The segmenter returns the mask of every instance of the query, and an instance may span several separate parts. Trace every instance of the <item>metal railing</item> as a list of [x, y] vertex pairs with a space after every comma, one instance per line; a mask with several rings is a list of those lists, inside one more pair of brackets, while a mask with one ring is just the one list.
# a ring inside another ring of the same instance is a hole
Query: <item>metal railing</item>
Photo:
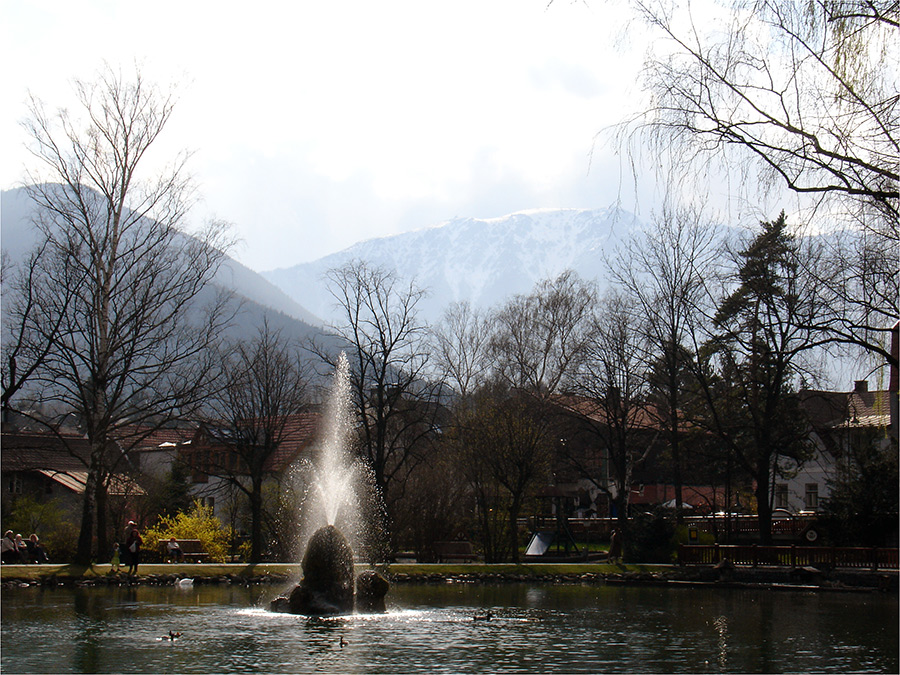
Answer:
[[845, 568], [898, 570], [898, 549], [883, 548], [813, 546], [796, 546], [724, 545], [679, 545], [678, 564], [687, 565], [713, 565], [726, 559], [734, 565], [753, 566], [828, 566], [832, 568]]

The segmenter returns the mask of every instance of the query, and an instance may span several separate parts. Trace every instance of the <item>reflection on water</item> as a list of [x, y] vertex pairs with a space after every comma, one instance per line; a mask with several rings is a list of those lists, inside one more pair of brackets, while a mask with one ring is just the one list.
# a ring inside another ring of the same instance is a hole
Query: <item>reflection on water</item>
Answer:
[[[286, 673], [309, 672], [393, 673], [450, 672], [898, 672], [898, 598], [883, 595], [646, 588], [611, 586], [484, 585], [450, 584], [435, 586], [396, 586], [388, 593], [389, 613], [312, 619], [263, 609], [282, 588], [218, 586], [43, 590], [32, 588], [3, 592], [0, 667], [3, 673], [32, 672], [267, 672]], [[474, 615], [492, 609], [491, 621], [475, 621]], [[184, 634], [174, 642], [162, 639], [170, 629]]]

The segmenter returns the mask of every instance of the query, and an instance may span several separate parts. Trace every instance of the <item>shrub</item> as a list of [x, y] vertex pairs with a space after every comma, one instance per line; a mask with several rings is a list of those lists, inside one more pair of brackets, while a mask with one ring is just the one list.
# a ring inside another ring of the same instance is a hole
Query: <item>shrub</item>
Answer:
[[21, 533], [26, 539], [33, 533], [37, 534], [48, 555], [51, 562], [66, 562], [73, 559], [77, 543], [78, 529], [76, 524], [67, 519], [67, 513], [57, 498], [46, 501], [39, 501], [30, 495], [21, 495], [13, 503], [2, 530], [10, 529], [17, 533]]
[[225, 562], [229, 543], [233, 534], [230, 527], [223, 527], [218, 518], [214, 516], [212, 507], [201, 504], [197, 500], [188, 512], [182, 511], [173, 516], [163, 516], [156, 525], [146, 530], [143, 537], [145, 549], [157, 551], [159, 541], [165, 541], [172, 537], [179, 539], [198, 539], [212, 562]]
[[637, 563], [671, 563], [676, 553], [675, 534], [674, 523], [660, 512], [650, 514], [641, 514], [632, 519], [624, 541], [626, 561]]

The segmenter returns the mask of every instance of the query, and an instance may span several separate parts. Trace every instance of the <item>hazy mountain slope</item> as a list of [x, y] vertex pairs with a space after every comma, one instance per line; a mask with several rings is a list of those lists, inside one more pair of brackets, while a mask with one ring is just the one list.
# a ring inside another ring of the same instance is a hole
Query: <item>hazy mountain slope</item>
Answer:
[[[321, 321], [258, 274], [226, 256], [212, 285], [201, 291], [200, 304], [213, 300], [220, 287], [232, 292], [232, 309], [238, 313], [223, 337], [232, 340], [252, 340], [265, 319], [271, 329], [280, 331], [285, 338], [304, 344], [311, 340], [330, 349], [339, 349], [343, 344], [339, 338], [322, 331]], [[10, 263], [14, 264], [24, 259], [36, 241], [37, 233], [31, 221], [33, 204], [24, 189], [0, 192], [0, 244]], [[310, 355], [311, 365], [317, 361]]]
[[555, 276], [569, 268], [576, 270], [583, 278], [598, 281], [602, 278], [605, 257], [612, 254], [621, 237], [635, 225], [634, 215], [620, 210], [547, 209], [521, 212], [495, 219], [458, 218], [431, 228], [363, 242], [313, 262], [262, 273], [265, 277], [319, 316], [330, 318], [334, 302], [322, 279], [326, 272], [355, 258], [396, 270], [405, 278], [415, 278], [420, 286], [429, 289], [431, 295], [419, 306], [428, 321], [436, 320], [448, 304], [454, 301], [467, 300], [480, 307], [490, 307], [516, 294], [529, 292], [537, 281]]
[[[321, 325], [321, 320], [260, 275], [230, 257], [226, 257], [216, 275], [214, 283], [229, 290], [261, 307], [267, 307], [299, 321], [312, 325]], [[0, 193], [0, 246], [13, 262], [23, 260], [35, 243], [37, 234], [32, 224], [32, 215], [33, 203], [24, 189], [14, 189]]]

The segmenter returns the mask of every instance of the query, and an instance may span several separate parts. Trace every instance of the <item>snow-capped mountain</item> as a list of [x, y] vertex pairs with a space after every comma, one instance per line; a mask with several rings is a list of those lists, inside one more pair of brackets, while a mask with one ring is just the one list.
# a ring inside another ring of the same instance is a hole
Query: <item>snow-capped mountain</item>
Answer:
[[573, 269], [586, 280], [602, 281], [605, 257], [613, 254], [620, 239], [637, 224], [634, 214], [618, 209], [540, 209], [520, 212], [496, 219], [457, 218], [429, 228], [393, 236], [365, 241], [315, 261], [262, 273], [266, 278], [314, 314], [328, 320], [333, 316], [334, 302], [323, 277], [327, 271], [357, 259], [395, 271], [404, 279], [414, 279], [419, 287], [428, 289], [429, 295], [418, 307], [424, 319], [436, 321], [451, 302], [466, 300], [479, 307], [492, 307], [516, 294], [529, 292], [538, 281], [554, 277], [567, 269]]

